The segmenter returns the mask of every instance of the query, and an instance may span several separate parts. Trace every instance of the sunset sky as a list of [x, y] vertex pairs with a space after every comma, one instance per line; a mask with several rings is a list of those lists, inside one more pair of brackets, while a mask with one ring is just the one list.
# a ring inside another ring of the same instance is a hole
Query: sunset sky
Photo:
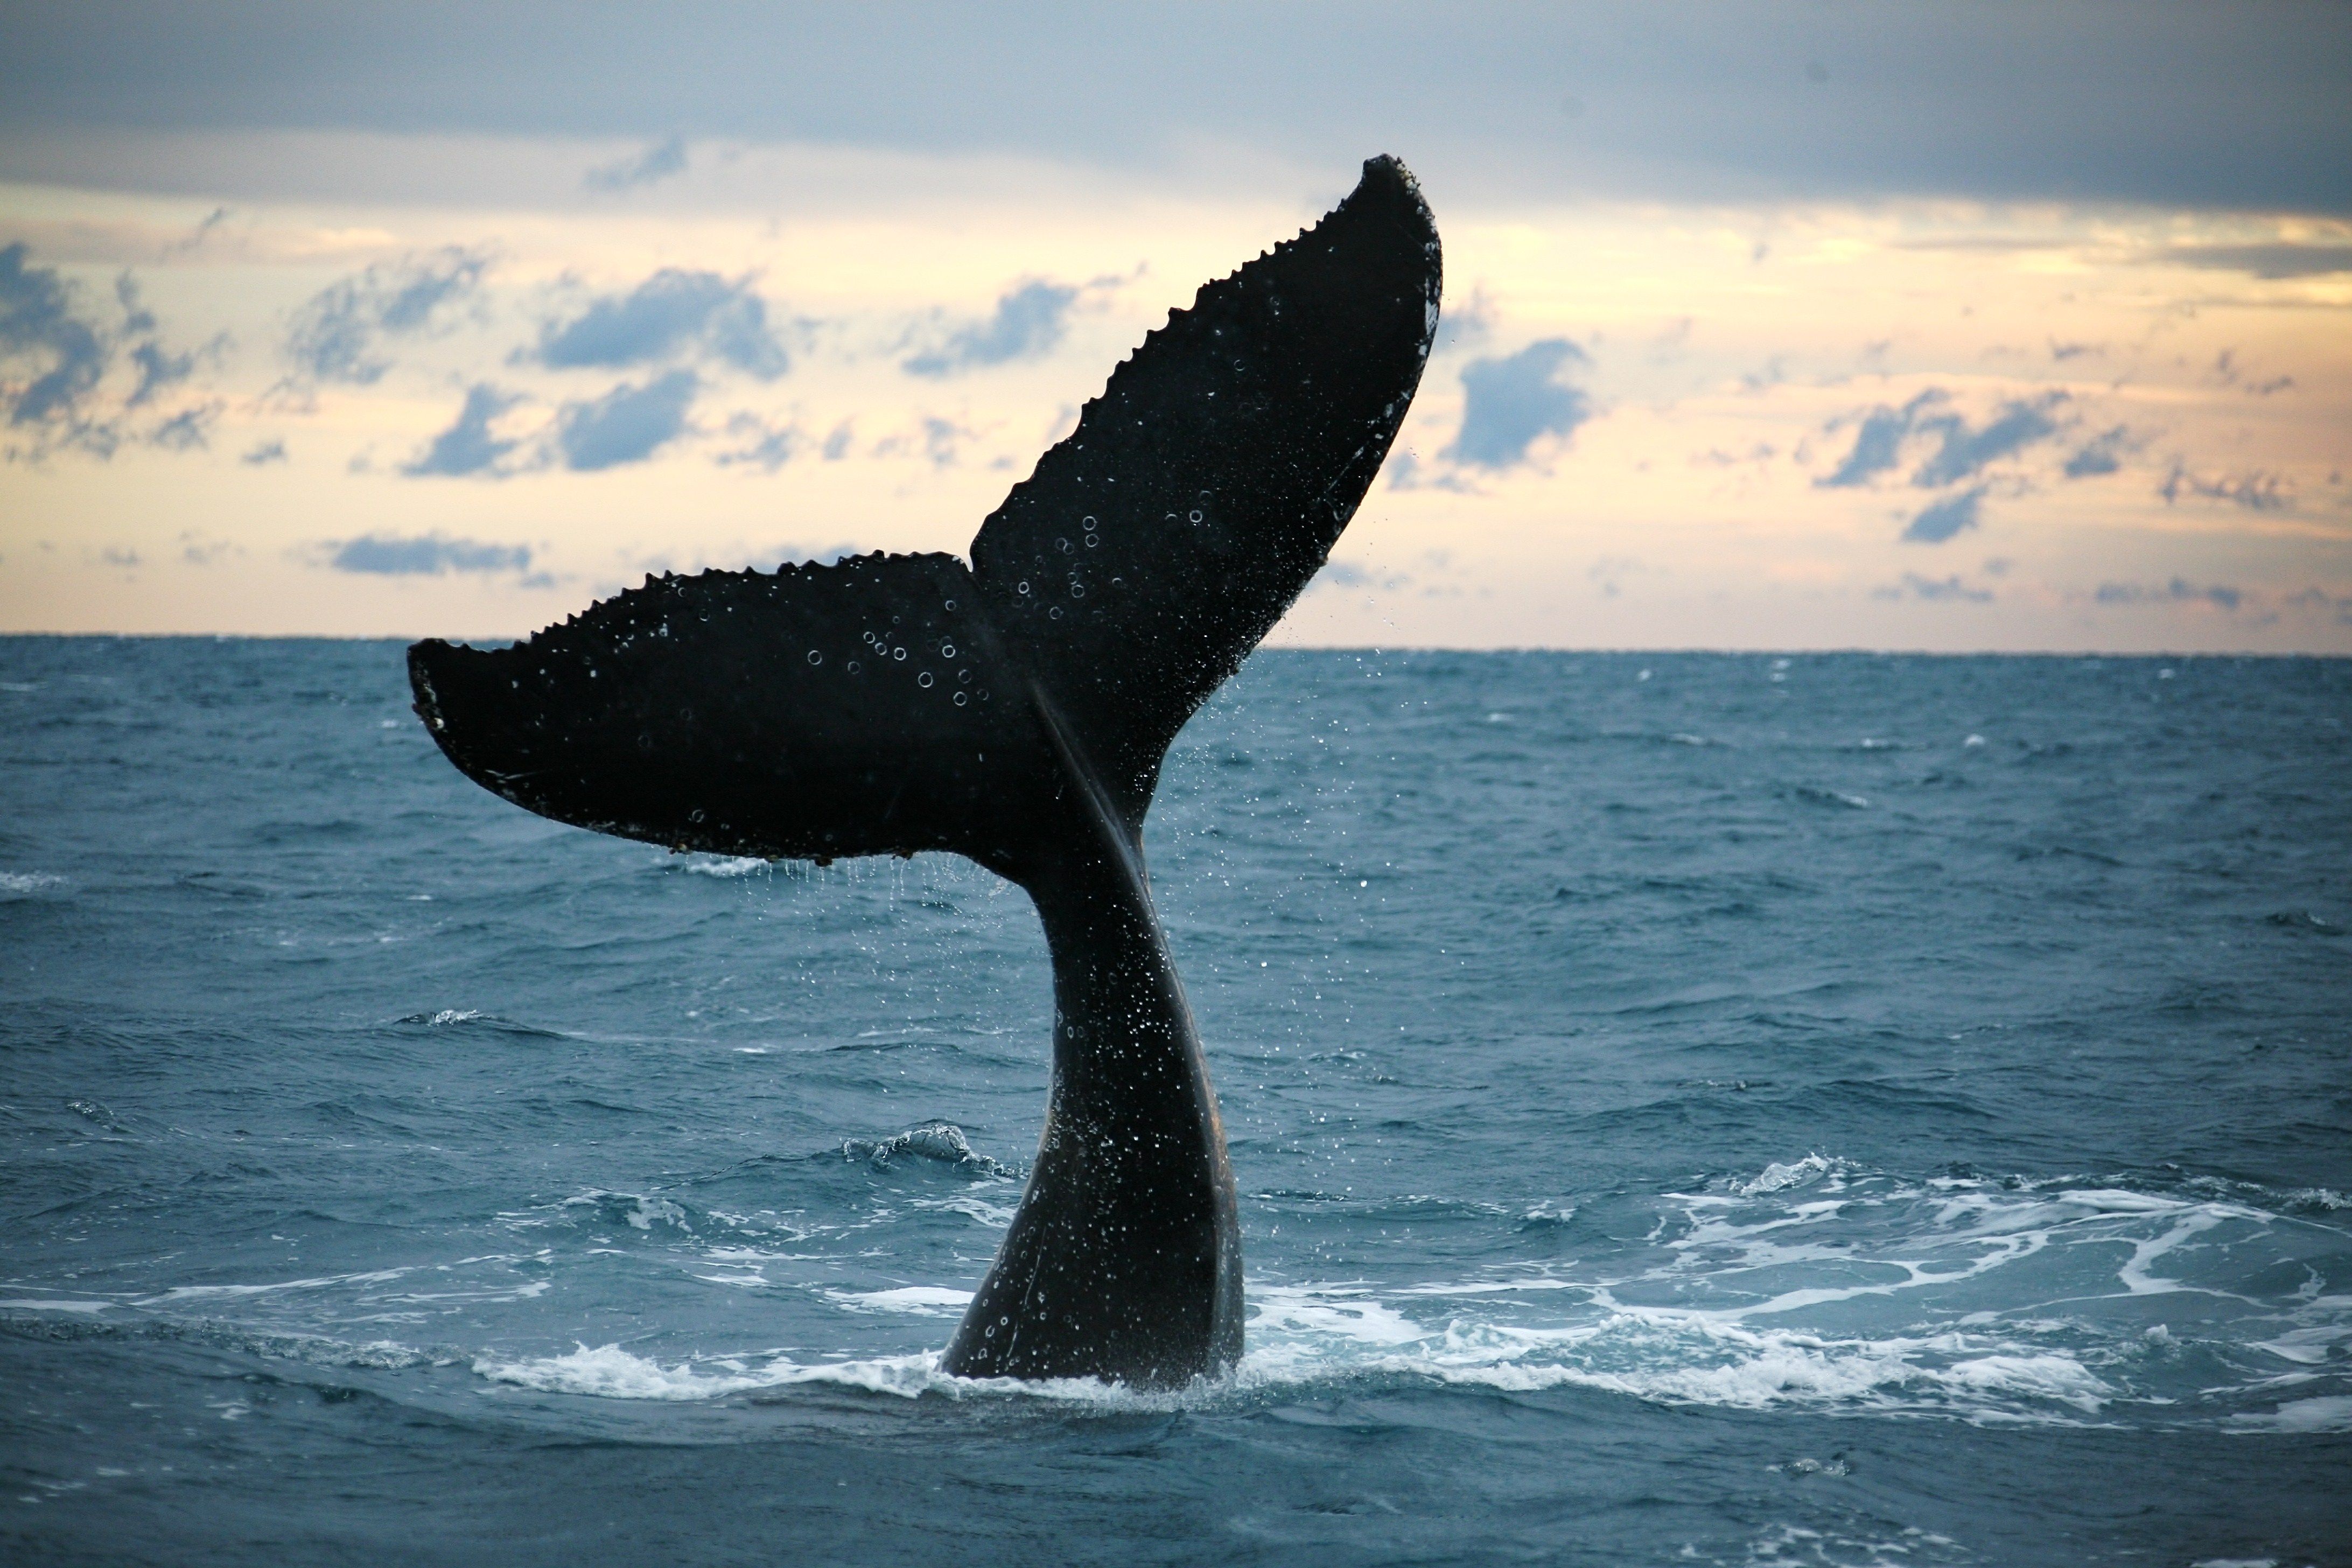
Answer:
[[1418, 173], [1446, 245], [1445, 320], [1417, 401], [1384, 475], [1276, 641], [1356, 646], [2352, 651], [2352, 16], [2338, 5], [1789, 5], [864, 7], [0, 5], [0, 630], [513, 637], [657, 570], [737, 567], [868, 548], [956, 550], [1165, 311], [1335, 204], [1371, 153], [1395, 153]]

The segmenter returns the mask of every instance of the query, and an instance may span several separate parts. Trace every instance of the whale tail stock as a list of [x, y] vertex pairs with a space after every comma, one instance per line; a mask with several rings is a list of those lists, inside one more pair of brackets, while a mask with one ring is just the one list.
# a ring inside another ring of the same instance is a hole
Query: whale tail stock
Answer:
[[[678, 848], [778, 858], [953, 850], [1024, 886], [1036, 900], [1055, 956], [1057, 1004], [1055, 1107], [1023, 1211], [948, 1360], [956, 1369], [1179, 1382], [1238, 1352], [1239, 1259], [1216, 1109], [1142, 876], [1139, 836], [1166, 750], [1187, 720], [1253, 649], [1320, 568], [1383, 461], [1417, 385], [1437, 317], [1441, 263], [1434, 223], [1404, 166], [1383, 157], [1318, 225], [1202, 290], [1118, 368], [1076, 425], [982, 524], [966, 563], [950, 554], [866, 555], [832, 563], [652, 579], [507, 649], [478, 650], [429, 639], [408, 651], [417, 710], [449, 760], [495, 794], [553, 819]], [[1053, 1313], [1036, 1301], [1062, 1274], [1110, 1296], [1197, 1295], [1153, 1258], [1206, 1248], [1211, 1302], [1168, 1316], [1133, 1300]], [[1083, 1150], [1148, 1124], [1154, 1140], [1196, 1151], [1197, 1179], [1166, 1213], [1151, 1207], [1169, 1182], [1145, 1165], [1112, 1170]], [[1091, 1234], [1168, 1230], [1164, 1246], [1135, 1242], [1132, 1269], [1069, 1262], [1084, 1209]], [[1101, 1021], [1139, 1017], [1167, 1072], [1133, 1068]], [[1041, 1191], [1057, 1139], [1075, 1152], [1055, 1167], [1084, 1194], [1048, 1205]]]

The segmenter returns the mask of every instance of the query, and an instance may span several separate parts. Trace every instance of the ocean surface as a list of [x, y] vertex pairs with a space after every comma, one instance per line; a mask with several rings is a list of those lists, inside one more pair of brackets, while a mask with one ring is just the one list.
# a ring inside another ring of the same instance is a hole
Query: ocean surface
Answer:
[[2169, 1563], [2352, 1561], [2352, 660], [1265, 652], [1179, 739], [1147, 836], [1159, 896], [1206, 1041], [1242, 1193], [1250, 1321], [1238, 1375], [1178, 1394], [956, 1382], [934, 1363], [1018, 1200], [1045, 1105], [1051, 997], [1042, 935], [1024, 894], [950, 858], [803, 867], [673, 854], [541, 821], [461, 779], [412, 717], [394, 643], [22, 638], [0, 646], [0, 1559], [17, 1563]]

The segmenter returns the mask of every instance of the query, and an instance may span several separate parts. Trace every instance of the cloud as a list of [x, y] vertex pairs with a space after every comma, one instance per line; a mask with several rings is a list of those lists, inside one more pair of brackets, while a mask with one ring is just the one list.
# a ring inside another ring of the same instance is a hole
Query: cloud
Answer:
[[1330, 560], [1312, 576], [1305, 592], [1311, 594], [1323, 589], [1370, 589], [1390, 593], [1410, 586], [1414, 579], [1404, 573], [1377, 571], [1353, 562]]
[[2145, 442], [2131, 434], [2126, 426], [2117, 426], [2095, 437], [2069, 457], [2061, 470], [2068, 479], [2095, 477], [2117, 472], [2123, 458], [2137, 451]]
[[2290, 595], [2282, 601], [2283, 605], [2294, 610], [2331, 613], [2337, 624], [2352, 626], [2352, 595], [2333, 595], [2315, 585]]
[[2283, 242], [2234, 245], [2191, 245], [2172, 247], [2158, 254], [2159, 261], [2208, 269], [2243, 271], [2260, 279], [2273, 280], [2352, 272], [2352, 245], [2303, 245]]
[[1433, 353], [1480, 347], [1491, 338], [1498, 321], [1498, 310], [1481, 285], [1474, 285], [1468, 300], [1448, 298], [1444, 303]]
[[496, 437], [490, 429], [490, 422], [522, 400], [518, 396], [483, 383], [469, 387], [464, 405], [453, 425], [434, 437], [415, 458], [401, 467], [400, 472], [408, 477], [451, 477], [478, 476], [504, 477], [501, 462], [519, 442]]
[[687, 144], [682, 137], [675, 134], [646, 147], [637, 153], [589, 171], [583, 179], [586, 188], [606, 192], [619, 192], [650, 184], [682, 173], [688, 165]]
[[2051, 412], [2068, 400], [2064, 392], [2052, 392], [2032, 400], [2012, 401], [2003, 404], [1994, 418], [1980, 429], [1972, 429], [1956, 414], [1921, 420], [1918, 429], [1940, 436], [1939, 448], [1912, 477], [1911, 484], [1922, 488], [1941, 488], [1976, 477], [1984, 468], [2057, 432], [2059, 426]]
[[1853, 447], [1843, 463], [1831, 475], [1814, 481], [1818, 488], [1848, 488], [1860, 486], [1900, 464], [1902, 444], [1913, 432], [1923, 412], [1948, 402], [1948, 395], [1939, 389], [1931, 388], [1919, 394], [1899, 410], [1880, 405], [1861, 420]]
[[150, 443], [165, 450], [181, 451], [208, 449], [210, 427], [220, 413], [219, 404], [208, 404], [186, 409], [161, 422], [148, 437]]
[[2003, 403], [1986, 425], [1978, 428], [1948, 407], [1949, 396], [1943, 390], [1930, 387], [1897, 409], [1880, 405], [1860, 419], [1853, 447], [1835, 470], [1814, 482], [1821, 488], [1858, 488], [1902, 464], [1905, 445], [1914, 437], [1935, 438], [1938, 447], [1912, 474], [1909, 482], [1916, 488], [1940, 489], [1973, 479], [1989, 467], [2058, 433], [2062, 426], [2054, 412], [2069, 399], [2063, 391]]
[[271, 438], [258, 443], [243, 454], [239, 460], [244, 466], [259, 467], [289, 461], [287, 448], [282, 439]]
[[437, 533], [412, 537], [370, 534], [334, 544], [326, 557], [326, 563], [336, 570], [349, 573], [388, 575], [438, 574], [448, 573], [492, 573], [528, 570], [532, 555], [529, 546], [508, 546], [446, 537]]
[[2236, 612], [2245, 595], [2239, 588], [2224, 585], [2196, 586], [2177, 575], [2160, 588], [2113, 582], [2102, 584], [2092, 595], [2096, 603], [2106, 605], [2140, 605], [2171, 603], [2195, 603], [2210, 605], [2227, 612]]
[[596, 299], [575, 319], [543, 325], [536, 358], [552, 368], [618, 368], [656, 362], [692, 348], [765, 381], [782, 375], [789, 367], [787, 355], [769, 327], [765, 302], [751, 290], [749, 279], [730, 282], [713, 272], [663, 268], [626, 294]]
[[828, 462], [840, 461], [848, 455], [854, 437], [854, 420], [845, 419], [829, 433], [821, 448], [823, 458]]
[[194, 353], [171, 354], [154, 339], [137, 343], [129, 356], [140, 371], [139, 384], [124, 403], [126, 407], [137, 407], [148, 402], [164, 388], [187, 379], [194, 368], [195, 358]]
[[1935, 544], [1944, 542], [1959, 533], [1979, 526], [1980, 503], [1988, 487], [1980, 485], [1927, 505], [1912, 519], [1901, 536], [1905, 542]]
[[699, 389], [699, 378], [690, 370], [675, 370], [642, 385], [623, 384], [597, 400], [568, 404], [559, 412], [556, 438], [566, 468], [580, 471], [595, 471], [642, 460], [685, 431], [689, 406]]
[[1562, 370], [1591, 363], [1582, 351], [1562, 338], [1538, 341], [1508, 357], [1474, 361], [1461, 372], [1465, 398], [1462, 423], [1455, 439], [1444, 455], [1460, 464], [1501, 470], [1523, 462], [1532, 443], [1547, 435], [1568, 437], [1592, 416], [1590, 401], [1583, 390], [1554, 380]]
[[[25, 432], [29, 445], [8, 447], [8, 456], [39, 458], [57, 447], [76, 447], [105, 460], [128, 438], [129, 412], [154, 403], [170, 388], [189, 379], [199, 355], [171, 353], [156, 335], [157, 319], [140, 303], [137, 284], [128, 272], [116, 279], [115, 294], [121, 319], [114, 324], [81, 310], [77, 289], [56, 268], [28, 266], [29, 249], [22, 241], [0, 248], [0, 402], [9, 430]], [[220, 408], [216, 403], [200, 403], [165, 415], [142, 439], [165, 450], [202, 449]], [[120, 401], [105, 388], [110, 371], [126, 342], [138, 382]]]
[[166, 258], [175, 255], [190, 253], [201, 247], [216, 229], [233, 216], [232, 208], [220, 205], [202, 219], [185, 237], [164, 247], [163, 255]]
[[754, 414], [743, 412], [730, 417], [726, 426], [727, 434], [743, 443], [732, 450], [719, 455], [715, 460], [720, 466], [751, 465], [772, 473], [799, 454], [807, 446], [806, 438], [795, 425], [772, 426]]
[[2227, 501], [2257, 512], [2292, 510], [2295, 502], [2292, 482], [2276, 473], [2260, 470], [2207, 478], [2192, 473], [2178, 459], [2157, 492], [2168, 504], [2176, 504], [2182, 496]]
[[373, 385], [391, 366], [381, 347], [385, 339], [415, 335], [429, 329], [436, 313], [475, 293], [489, 263], [487, 257], [455, 246], [425, 256], [409, 258], [389, 267], [371, 267], [324, 289], [296, 310], [284, 351], [304, 374], [314, 380]]
[[1700, 468], [1728, 468], [1769, 462], [1778, 455], [1778, 450], [1771, 443], [1755, 443], [1745, 454], [1728, 452], [1717, 447], [1687, 458], [1689, 466]]
[[975, 434], [949, 420], [929, 416], [921, 421], [925, 453], [935, 468], [943, 468], [953, 466], [958, 459], [961, 442]]
[[181, 560], [188, 564], [206, 567], [217, 564], [232, 556], [244, 554], [242, 548], [226, 541], [208, 539], [193, 531], [184, 531], [179, 536]]
[[938, 378], [962, 370], [1042, 356], [1057, 345], [1066, 332], [1067, 314], [1080, 291], [1073, 287], [1033, 279], [1003, 295], [989, 320], [960, 329], [940, 344], [907, 359], [901, 368], [909, 374]]
[[1587, 576], [1603, 598], [1613, 599], [1621, 597], [1624, 584], [1629, 578], [1637, 575], [1665, 574], [1665, 570], [1634, 558], [1611, 555], [1597, 558], [1588, 569]]
[[111, 346], [99, 329], [75, 313], [69, 289], [55, 269], [27, 267], [28, 247], [20, 241], [0, 249], [0, 364], [21, 360], [35, 362], [35, 374], [24, 383], [0, 383], [0, 397], [5, 398], [12, 426], [74, 422], [79, 402], [95, 389], [111, 360]]
[[1905, 572], [1898, 585], [1874, 590], [1873, 596], [1885, 599], [1899, 599], [1908, 595], [1924, 601], [1984, 603], [1995, 597], [1990, 590], [1968, 585], [1956, 573], [1939, 580], [1927, 578], [1916, 573]]

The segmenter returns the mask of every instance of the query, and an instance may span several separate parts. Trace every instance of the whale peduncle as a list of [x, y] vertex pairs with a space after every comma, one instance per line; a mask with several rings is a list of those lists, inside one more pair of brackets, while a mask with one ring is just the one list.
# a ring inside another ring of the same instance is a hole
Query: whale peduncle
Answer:
[[1192, 1016], [1154, 907], [1139, 837], [1122, 823], [1043, 697], [1042, 714], [1072, 784], [1068, 802], [1085, 822], [1060, 841], [1068, 852], [1031, 871], [1026, 880], [1048, 941], [1055, 997], [1052, 1084], [1043, 1133], [1024, 1198], [1000, 1253], [944, 1357], [945, 1369], [960, 1376], [1092, 1377], [1163, 1387], [1224, 1372], [1239, 1358], [1242, 1342], [1241, 1263], [1235, 1194], [1218, 1109]]

